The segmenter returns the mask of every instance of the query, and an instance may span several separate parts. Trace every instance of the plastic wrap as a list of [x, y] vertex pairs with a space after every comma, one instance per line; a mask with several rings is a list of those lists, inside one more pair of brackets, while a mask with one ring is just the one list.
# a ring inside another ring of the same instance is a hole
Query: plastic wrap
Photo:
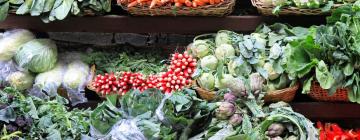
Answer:
[[15, 63], [11, 60], [9, 61], [0, 61], [0, 87], [3, 87], [7, 85], [7, 84], [6, 80], [9, 75], [14, 72], [18, 71], [18, 69]]
[[15, 54], [18, 49], [21, 48], [22, 44], [26, 43], [31, 40], [35, 39], [35, 37], [30, 31], [22, 29], [16, 29], [7, 31], [2, 35], [0, 36], [2, 37], [0, 40], [0, 61], [7, 61], [11, 59]]
[[89, 81], [92, 79], [92, 75], [89, 66], [83, 62], [79, 60], [75, 60], [67, 65], [67, 69], [65, 73], [64, 74], [63, 85], [67, 91], [70, 102], [71, 100], [72, 105], [75, 105], [79, 103], [86, 102], [87, 100], [85, 97], [85, 92], [84, 90]]
[[30, 89], [32, 87], [34, 80], [34, 76], [30, 73], [26, 71], [16, 71], [7, 76], [6, 80], [9, 84], [10, 86], [15, 88], [19, 90], [23, 90]]
[[35, 82], [32, 89], [30, 90], [29, 94], [40, 98], [53, 97], [57, 95], [58, 88], [60, 87], [63, 81], [63, 77], [65, 72], [65, 65], [61, 62], [57, 64], [54, 69], [51, 70], [43, 73], [38, 74], [35, 79]]
[[[121, 115], [124, 117], [115, 123], [107, 134], [102, 134], [95, 128], [91, 127], [90, 132], [91, 136], [96, 139], [101, 140], [147, 140], [145, 133], [151, 134], [153, 138], [158, 138], [157, 134], [158, 135], [161, 131], [160, 124], [165, 124], [170, 125], [169, 119], [165, 117], [164, 108], [167, 100], [171, 97], [171, 94], [166, 94], [161, 100], [158, 105], [157, 105], [155, 110], [150, 109], [144, 113], [134, 116], [130, 115], [133, 113], [122, 110], [121, 112], [126, 113]], [[145, 98], [147, 97], [142, 97]]]
[[136, 121], [133, 119], [122, 119], [116, 123], [112, 128], [110, 132], [106, 135], [105, 136], [98, 133], [96, 129], [91, 128], [91, 130], [90, 130], [93, 135], [93, 137], [99, 140], [147, 140], [143, 134], [138, 127], [137, 128]]

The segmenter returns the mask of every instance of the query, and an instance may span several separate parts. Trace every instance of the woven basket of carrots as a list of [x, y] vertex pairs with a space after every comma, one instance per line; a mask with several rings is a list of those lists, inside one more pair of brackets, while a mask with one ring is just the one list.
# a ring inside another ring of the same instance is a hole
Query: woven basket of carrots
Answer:
[[235, 0], [117, 0], [118, 5], [120, 5], [123, 9], [128, 11], [131, 15], [138, 16], [215, 16], [219, 17], [224, 16], [230, 14], [233, 10], [235, 4]]

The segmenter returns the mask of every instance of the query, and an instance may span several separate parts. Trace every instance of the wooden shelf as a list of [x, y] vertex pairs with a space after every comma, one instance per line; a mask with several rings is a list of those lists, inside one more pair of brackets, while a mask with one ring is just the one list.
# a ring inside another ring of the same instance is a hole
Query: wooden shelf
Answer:
[[308, 26], [314, 24], [320, 24], [325, 22], [323, 17], [306, 16], [306, 17], [299, 16], [281, 17], [282, 18], [274, 17], [265, 17], [256, 15], [242, 16], [214, 17], [142, 17], [120, 16], [110, 15], [106, 16], [86, 17], [70, 17], [61, 21], [56, 21], [49, 23], [43, 23], [39, 17], [9, 15], [6, 20], [0, 23], [0, 29], [19, 28], [24, 28], [42, 32], [117, 32], [140, 33], [172, 33], [195, 34], [210, 32], [215, 32], [219, 30], [230, 30], [240, 32], [250, 32], [255, 30], [257, 26], [265, 22], [269, 24], [277, 22], [287, 23], [293, 25], [297, 25]]
[[[342, 121], [347, 120], [359, 120], [360, 118], [360, 104], [350, 103], [338, 103], [316, 102], [302, 102], [300, 103], [291, 103], [293, 110], [297, 112], [314, 121], [331, 121], [338, 120]], [[89, 101], [89, 102], [77, 105], [76, 107], [81, 108], [95, 108], [100, 101]]]
[[317, 102], [304, 102], [302, 103], [291, 103], [291, 105], [295, 111], [302, 114], [308, 118], [312, 120], [356, 120], [360, 119], [360, 104], [352, 103], [337, 103]]

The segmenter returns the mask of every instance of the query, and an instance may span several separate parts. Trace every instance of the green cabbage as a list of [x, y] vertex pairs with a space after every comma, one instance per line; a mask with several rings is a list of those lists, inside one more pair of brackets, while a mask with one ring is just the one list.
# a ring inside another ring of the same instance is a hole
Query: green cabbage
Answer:
[[231, 46], [233, 45], [225, 44], [221, 44], [220, 46], [216, 48], [215, 52], [215, 56], [220, 60], [224, 60], [226, 58], [230, 58], [234, 56], [235, 56], [235, 51], [234, 47]]
[[211, 91], [215, 89], [215, 77], [210, 73], [202, 73], [202, 74], [197, 81], [198, 81], [198, 83], [200, 87]]
[[252, 72], [252, 68], [250, 64], [245, 61], [244, 61], [242, 57], [238, 57], [236, 58], [231, 60], [228, 64], [228, 69], [229, 73], [233, 75], [234, 76], [246, 76], [246, 77]]
[[211, 52], [211, 51], [210, 47], [211, 48], [213, 47], [213, 43], [209, 41], [205, 40], [196, 40], [192, 45], [191, 50], [193, 55], [199, 58], [201, 58], [207, 55]]
[[207, 56], [206, 56], [200, 60], [200, 65], [202, 69], [207, 70], [215, 70], [217, 68], [218, 62], [217, 58], [215, 56], [211, 55]]
[[64, 75], [63, 83], [65, 87], [72, 89], [82, 88], [86, 85], [88, 81], [88, 77], [90, 73], [90, 69], [88, 65], [81, 61], [75, 61], [71, 63], [70, 63]]
[[11, 74], [7, 77], [7, 80], [11, 86], [19, 90], [23, 90], [31, 88], [33, 84], [34, 78], [31, 74], [27, 72], [18, 71], [16, 72], [15, 72]]
[[29, 41], [34, 39], [35, 37], [30, 31], [22, 29], [15, 29], [17, 30], [13, 30], [5, 32], [3, 37], [4, 38], [0, 39], [0, 61], [5, 61], [9, 60], [14, 56], [16, 52], [21, 46], [23, 44]]
[[58, 53], [57, 54], [57, 49], [56, 45], [52, 40], [48, 39], [37, 39], [30, 41], [23, 45], [17, 52], [15, 56], [15, 61], [16, 61], [18, 65], [31, 71], [31, 72], [38, 73], [44, 72], [50, 70], [56, 65]]

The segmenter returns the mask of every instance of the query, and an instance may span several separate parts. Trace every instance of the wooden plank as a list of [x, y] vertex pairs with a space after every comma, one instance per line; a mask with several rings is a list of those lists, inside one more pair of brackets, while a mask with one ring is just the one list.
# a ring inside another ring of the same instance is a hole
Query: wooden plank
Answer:
[[214, 32], [220, 30], [232, 30], [242, 32], [247, 32], [252, 31], [263, 22], [263, 18], [260, 16], [243, 16], [215, 17], [140, 17], [118, 16], [113, 16], [81, 17], [70, 17], [62, 21], [57, 21], [49, 23], [43, 23], [39, 17], [23, 16], [9, 15], [7, 19], [0, 23], [0, 29], [17, 28], [24, 28], [42, 32], [120, 32], [143, 33], [157, 32], [160, 33], [173, 33], [196, 34], [208, 32]]
[[295, 111], [302, 114], [308, 118], [315, 121], [316, 120], [356, 120], [360, 119], [360, 106], [359, 104], [351, 103], [338, 103], [318, 102], [304, 102], [302, 103], [291, 103], [291, 105]]
[[289, 24], [295, 26], [306, 26], [317, 25], [325, 23], [325, 16], [287, 16], [277, 17], [271, 16], [269, 17], [256, 15], [240, 16], [214, 17], [142, 17], [120, 16], [113, 15], [90, 17], [70, 17], [64, 20], [47, 23], [42, 22], [39, 17], [9, 15], [7, 19], [0, 23], [0, 29], [19, 28], [24, 28], [42, 32], [112, 32], [135, 33], [169, 33], [192, 34], [198, 34], [202, 33], [215, 32], [219, 30], [230, 30], [240, 32], [251, 32], [255, 30], [257, 26], [263, 23], [271, 24], [278, 22]]

